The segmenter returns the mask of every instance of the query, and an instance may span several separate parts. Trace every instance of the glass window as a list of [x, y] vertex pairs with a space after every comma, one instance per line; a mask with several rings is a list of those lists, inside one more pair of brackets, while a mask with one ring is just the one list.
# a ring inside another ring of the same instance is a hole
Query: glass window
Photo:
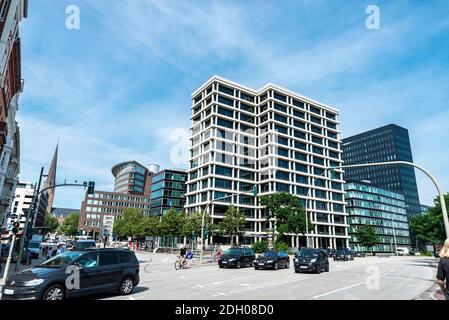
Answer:
[[113, 265], [118, 263], [118, 258], [117, 251], [103, 251], [105, 252], [100, 252], [99, 263], [100, 267], [102, 266]]
[[98, 253], [91, 253], [81, 256], [77, 261], [77, 263], [81, 266], [85, 268], [91, 268], [98, 267]]

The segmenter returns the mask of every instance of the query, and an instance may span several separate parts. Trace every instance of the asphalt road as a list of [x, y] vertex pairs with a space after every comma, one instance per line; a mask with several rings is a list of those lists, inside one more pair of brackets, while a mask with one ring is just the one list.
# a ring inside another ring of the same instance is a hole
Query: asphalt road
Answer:
[[131, 300], [146, 300], [169, 299], [180, 300], [187, 299], [200, 300], [255, 299], [260, 300], [293, 299], [297, 300], [312, 299], [328, 299], [355, 300], [359, 299], [378, 300], [404, 300], [419, 299], [423, 293], [435, 284], [436, 269], [432, 265], [437, 260], [427, 257], [375, 257], [357, 258], [353, 261], [330, 262], [330, 272], [318, 274], [295, 274], [292, 265], [290, 269], [275, 270], [254, 270], [254, 268], [230, 269], [219, 269], [217, 265], [211, 264], [204, 266], [193, 266], [187, 269], [176, 271], [173, 266], [176, 257], [172, 255], [143, 253], [138, 253], [138, 257], [141, 262], [141, 282], [132, 295], [126, 296], [107, 295], [92, 297], [96, 299]]

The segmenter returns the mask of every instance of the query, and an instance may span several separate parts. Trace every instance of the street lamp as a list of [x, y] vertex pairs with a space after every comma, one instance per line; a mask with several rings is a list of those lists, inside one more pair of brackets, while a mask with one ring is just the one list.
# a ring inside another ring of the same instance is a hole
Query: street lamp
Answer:
[[391, 161], [389, 162], [381, 162], [361, 164], [344, 165], [336, 167], [333, 167], [333, 169], [339, 169], [359, 167], [379, 166], [388, 165], [395, 165], [399, 164], [412, 166], [418, 169], [427, 175], [431, 180], [434, 184], [438, 192], [441, 206], [444, 223], [445, 228], [446, 238], [449, 238], [449, 220], [446, 206], [444, 196], [439, 185], [433, 176], [426, 170], [420, 166], [411, 162], [403, 161]]
[[[200, 259], [200, 263], [203, 264], [203, 249], [204, 233], [205, 215], [210, 205], [215, 201], [217, 201], [229, 198], [240, 195], [247, 194], [249, 193], [246, 190], [245, 192], [235, 193], [233, 193], [229, 195], [217, 198], [209, 201], [204, 209], [202, 213], [201, 234], [201, 238]], [[256, 197], [258, 192], [257, 187], [255, 184], [250, 194]]]

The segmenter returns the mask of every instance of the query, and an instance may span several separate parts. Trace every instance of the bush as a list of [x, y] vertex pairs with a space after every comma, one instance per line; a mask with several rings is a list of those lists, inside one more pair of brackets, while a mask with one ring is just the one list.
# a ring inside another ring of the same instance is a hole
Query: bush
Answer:
[[263, 240], [261, 241], [255, 242], [252, 246], [256, 254], [257, 253], [261, 253], [268, 249], [268, 242], [267, 240]]
[[433, 256], [432, 252], [425, 250], [423, 251], [422, 251], [419, 253], [423, 256], [427, 256], [431, 257]]
[[275, 243], [275, 249], [278, 251], [283, 251], [287, 253], [288, 253], [289, 249], [289, 245], [285, 242], [281, 240]]

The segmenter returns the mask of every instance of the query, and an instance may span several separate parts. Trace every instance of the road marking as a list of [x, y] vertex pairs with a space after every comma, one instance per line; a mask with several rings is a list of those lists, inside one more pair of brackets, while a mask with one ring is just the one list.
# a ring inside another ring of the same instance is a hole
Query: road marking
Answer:
[[134, 297], [128, 296], [128, 299], [131, 300], [136, 300]]
[[301, 281], [307, 280], [313, 277], [306, 277], [308, 278], [304, 278], [292, 280], [281, 282], [276, 282], [265, 284], [260, 286], [242, 289], [230, 291], [227, 293], [230, 294], [238, 293], [246, 291], [255, 290], [267, 287], [271, 287], [286, 284], [288, 284]]
[[228, 296], [229, 298], [229, 295], [225, 293], [219, 292], [218, 292], [214, 295], [212, 295], [212, 297], [223, 296]]
[[204, 288], [204, 286], [200, 284], [198, 284], [196, 285], [190, 288], [193, 288], [191, 289], [196, 288]]
[[[219, 281], [207, 283], [204, 283], [200, 286], [202, 287], [206, 286], [219, 285], [225, 282], [238, 280], [243, 279], [245, 279], [260, 276], [259, 274], [254, 274], [254, 275], [239, 277], [227, 279]], [[198, 285], [194, 287], [198, 287], [200, 285]]]
[[167, 257], [163, 259], [162, 263], [166, 263], [167, 260], [171, 258], [169, 257]]
[[[365, 284], [365, 280], [360, 282], [359, 282], [349, 286], [341, 288], [331, 291], [318, 295], [311, 297], [314, 299], [318, 298], [332, 294], [349, 289]], [[388, 272], [380, 276], [380, 278], [386, 277], [387, 276], [393, 272], [394, 272], [394, 269], [393, 269]]]

